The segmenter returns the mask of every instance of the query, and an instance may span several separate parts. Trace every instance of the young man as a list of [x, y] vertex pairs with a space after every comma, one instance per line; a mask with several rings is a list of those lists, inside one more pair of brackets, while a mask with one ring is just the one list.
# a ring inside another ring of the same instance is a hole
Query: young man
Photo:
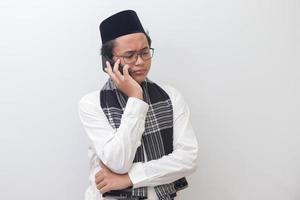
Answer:
[[104, 20], [100, 25], [102, 44], [101, 54], [103, 60], [112, 60], [105, 63], [105, 70], [110, 77], [102, 89], [85, 95], [79, 102], [79, 115], [91, 144], [89, 149], [90, 167], [90, 184], [86, 192], [86, 200], [113, 199], [142, 199], [159, 200], [180, 199], [176, 192], [188, 186], [185, 176], [195, 171], [198, 148], [197, 141], [189, 119], [189, 109], [180, 93], [171, 86], [160, 86], [146, 78], [150, 68], [154, 50], [151, 46], [151, 39], [145, 32], [136, 13], [130, 9], [115, 14]]

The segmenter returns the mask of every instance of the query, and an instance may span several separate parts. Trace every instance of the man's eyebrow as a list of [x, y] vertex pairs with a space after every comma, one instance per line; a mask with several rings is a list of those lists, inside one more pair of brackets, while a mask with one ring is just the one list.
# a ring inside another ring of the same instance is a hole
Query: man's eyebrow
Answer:
[[128, 51], [124, 52], [124, 54], [131, 54], [137, 52], [135, 51]]
[[[124, 52], [124, 54], [129, 54], [137, 52], [135, 51], [128, 51]], [[150, 47], [147, 46], [145, 47], [138, 51], [142, 51]]]

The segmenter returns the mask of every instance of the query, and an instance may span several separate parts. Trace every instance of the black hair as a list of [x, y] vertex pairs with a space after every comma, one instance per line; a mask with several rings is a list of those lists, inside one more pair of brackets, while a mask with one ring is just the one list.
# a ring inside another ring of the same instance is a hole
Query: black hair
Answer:
[[[101, 50], [101, 55], [106, 57], [110, 59], [112, 59], [113, 55], [113, 51], [115, 44], [115, 40], [111, 40], [107, 42], [102, 45]], [[148, 33], [144, 33], [146, 37], [149, 47], [151, 47], [151, 45], [152, 41]]]

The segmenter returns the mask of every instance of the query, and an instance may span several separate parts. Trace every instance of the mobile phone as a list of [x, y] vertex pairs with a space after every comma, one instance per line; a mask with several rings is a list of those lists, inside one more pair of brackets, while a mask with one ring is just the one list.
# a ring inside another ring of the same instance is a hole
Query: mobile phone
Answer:
[[[107, 68], [106, 61], [108, 61], [113, 69], [115, 62], [111, 59], [107, 57], [102, 55], [102, 68], [104, 72], [106, 72], [105, 70], [106, 66]], [[123, 67], [125, 67], [121, 64], [119, 64], [119, 68], [118, 68], [121, 74], [123, 75]], [[129, 75], [131, 75], [131, 71], [129, 69]]]

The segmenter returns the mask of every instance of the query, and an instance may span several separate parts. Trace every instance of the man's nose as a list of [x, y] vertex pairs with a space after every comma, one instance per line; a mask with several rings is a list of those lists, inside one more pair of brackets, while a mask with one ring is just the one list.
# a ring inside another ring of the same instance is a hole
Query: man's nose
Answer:
[[137, 57], [136, 63], [134, 64], [139, 65], [144, 63], [144, 61], [141, 56], [142, 55], [138, 54]]

